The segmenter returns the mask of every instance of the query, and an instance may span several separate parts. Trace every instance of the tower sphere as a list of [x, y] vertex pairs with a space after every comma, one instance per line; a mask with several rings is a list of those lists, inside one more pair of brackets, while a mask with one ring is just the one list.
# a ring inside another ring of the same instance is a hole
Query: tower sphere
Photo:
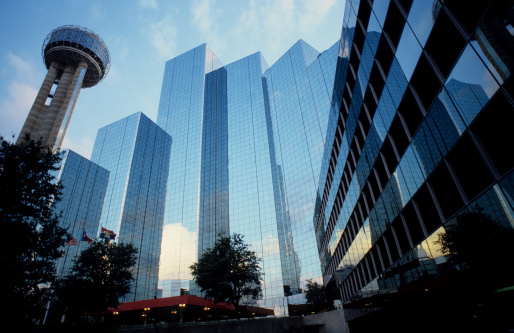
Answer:
[[48, 70], [54, 61], [62, 65], [77, 65], [81, 62], [86, 62], [88, 66], [82, 85], [83, 88], [92, 87], [101, 81], [108, 73], [110, 66], [110, 56], [106, 45], [102, 39], [93, 32], [83, 27], [71, 25], [67, 25], [54, 29], [45, 39], [42, 48], [42, 58]]

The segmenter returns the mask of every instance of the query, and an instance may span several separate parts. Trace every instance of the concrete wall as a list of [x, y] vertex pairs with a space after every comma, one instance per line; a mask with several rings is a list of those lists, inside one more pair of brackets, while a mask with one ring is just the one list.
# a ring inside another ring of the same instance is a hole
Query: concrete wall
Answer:
[[345, 320], [343, 310], [339, 309], [334, 311], [324, 312], [308, 316], [303, 317], [303, 323], [306, 328], [314, 326], [320, 329], [315, 332], [324, 333], [349, 333], [349, 329], [348, 325]]
[[346, 324], [342, 310], [331, 311], [303, 317], [289, 317], [258, 319], [209, 323], [195, 325], [171, 326], [169, 327], [165, 326], [155, 327], [149, 324], [144, 328], [119, 329], [118, 333], [165, 333], [169, 332], [186, 333], [261, 333], [265, 332], [282, 333], [349, 333], [348, 325]]

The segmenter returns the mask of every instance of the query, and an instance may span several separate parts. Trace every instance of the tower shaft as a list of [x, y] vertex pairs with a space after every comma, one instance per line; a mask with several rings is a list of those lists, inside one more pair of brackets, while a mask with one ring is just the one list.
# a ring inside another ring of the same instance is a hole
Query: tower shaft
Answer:
[[[18, 139], [18, 144], [26, 134], [30, 134], [34, 138], [42, 138], [43, 144], [48, 145], [57, 150], [61, 147], [63, 138], [70, 120], [77, 99], [79, 94], [87, 67], [87, 63], [81, 62], [76, 66], [69, 65], [63, 66], [53, 61], [50, 67], [41, 87], [32, 106]], [[51, 93], [54, 84], [58, 84], [53, 95]], [[50, 99], [50, 104], [45, 102]]]

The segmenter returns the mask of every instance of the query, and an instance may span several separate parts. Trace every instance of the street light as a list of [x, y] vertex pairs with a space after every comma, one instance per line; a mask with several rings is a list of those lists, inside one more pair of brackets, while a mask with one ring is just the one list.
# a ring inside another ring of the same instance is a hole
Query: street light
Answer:
[[180, 316], [180, 324], [182, 324], [183, 320], [183, 310], [186, 306], [186, 304], [179, 304]]
[[147, 314], [150, 310], [150, 308], [144, 308], [144, 311], [142, 312], [142, 316], [144, 319], [144, 325], [146, 325], [146, 320]]

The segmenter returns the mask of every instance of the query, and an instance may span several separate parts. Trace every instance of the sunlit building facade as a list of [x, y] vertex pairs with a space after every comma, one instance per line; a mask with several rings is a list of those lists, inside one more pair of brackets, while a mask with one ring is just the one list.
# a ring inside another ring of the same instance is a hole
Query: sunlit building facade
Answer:
[[336, 67], [338, 44], [321, 54], [303, 41], [299, 41], [270, 68], [261, 54], [257, 53], [224, 66], [206, 44], [202, 45], [167, 62], [164, 75], [157, 124], [174, 138], [171, 152], [159, 279], [160, 297], [166, 297], [199, 293], [191, 278], [189, 266], [198, 259], [202, 252], [213, 245], [218, 234], [240, 233], [263, 261], [263, 297], [257, 304], [274, 309], [277, 315], [287, 314], [287, 303], [304, 301], [302, 291], [308, 278], [321, 280], [321, 275], [312, 220], [314, 204], [311, 199], [316, 190], [323, 151]]
[[[512, 69], [514, 37], [514, 3], [510, 1], [475, 1], [471, 3], [455, 1], [361, 1], [346, 2], [333, 104], [330, 116], [314, 214], [316, 235], [324, 282], [333, 298], [341, 299], [351, 332], [393, 331], [397, 332], [472, 331], [486, 327], [486, 331], [500, 331], [509, 327], [512, 294], [509, 288], [514, 280], [510, 272], [514, 227], [514, 159], [509, 149], [514, 143], [512, 127], [514, 120]], [[473, 244], [454, 249], [455, 244]]]
[[63, 187], [61, 200], [56, 203], [54, 211], [63, 213], [60, 219], [60, 226], [67, 228], [68, 234], [72, 236], [77, 242], [64, 247], [64, 254], [56, 264], [57, 270], [57, 276], [65, 276], [69, 274], [76, 258], [82, 251], [88, 247], [88, 241], [81, 241], [85, 231], [90, 237], [95, 237], [99, 228], [100, 218], [109, 178], [109, 172], [105, 169], [78, 154], [71, 150], [64, 150], [60, 168], [58, 172], [57, 179]]
[[[98, 131], [92, 154], [91, 160], [109, 171], [110, 175], [100, 220], [100, 226], [113, 231], [116, 235], [116, 242], [130, 243], [138, 249], [137, 260], [132, 272], [134, 278], [131, 291], [122, 301], [126, 302], [153, 298], [157, 297], [157, 287], [160, 253], [164, 215], [164, 207], [169, 166], [169, 157], [172, 139], [167, 133], [139, 111], [134, 114], [102, 128]], [[100, 229], [95, 236], [99, 236]]]

